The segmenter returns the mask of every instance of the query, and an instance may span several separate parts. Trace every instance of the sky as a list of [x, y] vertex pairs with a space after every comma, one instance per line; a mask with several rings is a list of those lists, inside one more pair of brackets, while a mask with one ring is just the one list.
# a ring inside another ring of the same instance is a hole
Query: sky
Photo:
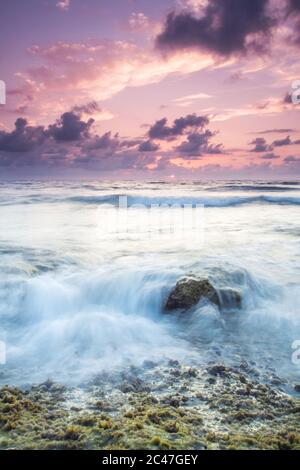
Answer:
[[0, 79], [6, 85], [6, 102], [0, 105], [0, 179], [54, 178], [133, 179], [160, 180], [189, 179], [263, 179], [298, 178], [300, 173], [300, 62], [300, 0], [26, 0], [3, 0], [0, 7]]

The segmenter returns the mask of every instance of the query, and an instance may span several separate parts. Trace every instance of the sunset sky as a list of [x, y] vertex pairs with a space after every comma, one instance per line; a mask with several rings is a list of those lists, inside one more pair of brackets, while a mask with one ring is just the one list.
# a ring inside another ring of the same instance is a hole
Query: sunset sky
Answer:
[[0, 178], [55, 178], [144, 179], [259, 178], [263, 179], [296, 178], [300, 175], [300, 107], [292, 97], [292, 83], [300, 78], [300, 0], [31, 0], [3, 0], [0, 7], [0, 79], [5, 82], [7, 91], [6, 104], [0, 106]]

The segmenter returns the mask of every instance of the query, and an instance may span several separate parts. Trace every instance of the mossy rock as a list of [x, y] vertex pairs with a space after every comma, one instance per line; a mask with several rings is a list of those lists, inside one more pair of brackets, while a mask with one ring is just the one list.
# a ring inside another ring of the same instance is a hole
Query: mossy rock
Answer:
[[178, 281], [175, 287], [170, 293], [165, 306], [165, 311], [170, 312], [178, 310], [186, 311], [197, 305], [201, 300], [205, 299], [215, 305], [221, 310], [236, 309], [240, 309], [242, 305], [242, 296], [238, 290], [230, 288], [224, 288], [217, 290], [208, 279], [192, 276], [190, 277], [186, 277]]
[[217, 291], [210, 282], [209, 280], [192, 277], [188, 277], [178, 281], [175, 287], [171, 292], [167, 300], [165, 307], [165, 311], [170, 312], [177, 310], [187, 310], [191, 308], [199, 303], [201, 299], [206, 299], [219, 307], [220, 307], [220, 302]]

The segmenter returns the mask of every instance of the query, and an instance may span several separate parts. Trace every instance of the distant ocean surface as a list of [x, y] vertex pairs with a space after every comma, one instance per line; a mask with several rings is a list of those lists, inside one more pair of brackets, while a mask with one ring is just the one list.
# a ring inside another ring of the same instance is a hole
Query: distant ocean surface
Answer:
[[[275, 381], [278, 376], [284, 380], [288, 390], [300, 375], [300, 366], [292, 360], [293, 344], [300, 336], [300, 185], [298, 181], [263, 182], [249, 181], [177, 183], [149, 182], [145, 183], [88, 181], [80, 183], [68, 182], [0, 182], [0, 340], [6, 343], [6, 364], [0, 366], [0, 383], [27, 384], [51, 378], [68, 383], [78, 383], [101, 371], [141, 364], [146, 360], [158, 361], [178, 359], [201, 364], [220, 362], [233, 365], [243, 362], [256, 367], [267, 381]], [[169, 292], [180, 278], [191, 273], [208, 277], [216, 288], [230, 287], [241, 291], [244, 308], [225, 316], [213, 305], [205, 304], [180, 317], [163, 313], [163, 307]], [[184, 236], [173, 236], [184, 205], [203, 207], [201, 224], [196, 229], [180, 223], [185, 232]], [[164, 217], [149, 216], [152, 205], [165, 207], [175, 204], [170, 234]], [[127, 200], [130, 217], [123, 220], [118, 208], [120, 195]]]

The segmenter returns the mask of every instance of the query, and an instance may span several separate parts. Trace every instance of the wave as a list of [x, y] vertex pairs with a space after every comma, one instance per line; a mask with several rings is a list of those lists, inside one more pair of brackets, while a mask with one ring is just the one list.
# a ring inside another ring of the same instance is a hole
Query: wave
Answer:
[[293, 331], [299, 327], [297, 299], [299, 295], [299, 286], [279, 286], [271, 281], [254, 276], [244, 269], [210, 272], [198, 267], [211, 278], [216, 288], [231, 286], [239, 289], [243, 297], [243, 311], [223, 317], [214, 305], [200, 304], [195, 311], [181, 317], [163, 314], [163, 306], [168, 293], [179, 277], [186, 274], [177, 268], [168, 269], [157, 266], [142, 268], [135, 266], [123, 268], [107, 266], [89, 273], [83, 270], [73, 273], [46, 273], [12, 284], [9, 296], [3, 296], [0, 305], [1, 322], [7, 333], [8, 359], [7, 367], [18, 372], [16, 380], [23, 381], [25, 375], [27, 379], [43, 380], [50, 376], [67, 381], [82, 380], [102, 370], [109, 370], [127, 365], [141, 365], [145, 359], [159, 361], [169, 358], [187, 358], [201, 360], [206, 356], [210, 361], [211, 348], [217, 345], [224, 351], [223, 360], [232, 354], [236, 361], [237, 350], [241, 355], [251, 352], [250, 356], [257, 352], [258, 359], [262, 360], [264, 355], [274, 353], [274, 361], [279, 361], [285, 349], [290, 347]]
[[116, 207], [120, 206], [120, 201], [124, 203], [125, 199], [120, 199], [126, 197], [127, 207], [144, 207], [149, 208], [157, 206], [175, 206], [179, 207], [190, 206], [194, 207], [198, 205], [210, 208], [222, 208], [254, 204], [287, 205], [296, 206], [300, 205], [300, 197], [270, 196], [266, 195], [252, 196], [245, 196], [241, 197], [237, 196], [225, 197], [154, 197], [142, 196], [112, 195], [108, 194], [99, 196], [85, 195], [65, 197], [39, 196], [35, 196], [24, 198], [16, 198], [9, 200], [6, 198], [0, 198], [0, 206], [28, 205], [35, 204], [64, 204], [69, 203], [87, 205], [110, 205]]
[[207, 191], [212, 191], [210, 192], [219, 191], [245, 191], [243, 192], [251, 191], [255, 191], [278, 192], [285, 192], [294, 191], [298, 189], [299, 188], [295, 188], [292, 184], [286, 184], [282, 183], [282, 186], [278, 185], [255, 185], [257, 184], [251, 185], [232, 185], [218, 186], [210, 188], [207, 188]]
[[[223, 197], [209, 198], [203, 197], [199, 198], [181, 197], [158, 197], [136, 196], [126, 196], [127, 206], [129, 207], [138, 206], [150, 208], [150, 207], [159, 205], [160, 206], [191, 206], [202, 205], [213, 208], [238, 206], [248, 204], [263, 204], [261, 203], [280, 205], [300, 205], [300, 197], [271, 196], [261, 195], [260, 196], [238, 197]], [[122, 195], [107, 195], [105, 196], [77, 196], [71, 197], [65, 200], [74, 203], [95, 205], [108, 204], [118, 207], [120, 203], [120, 198], [125, 197]]]

